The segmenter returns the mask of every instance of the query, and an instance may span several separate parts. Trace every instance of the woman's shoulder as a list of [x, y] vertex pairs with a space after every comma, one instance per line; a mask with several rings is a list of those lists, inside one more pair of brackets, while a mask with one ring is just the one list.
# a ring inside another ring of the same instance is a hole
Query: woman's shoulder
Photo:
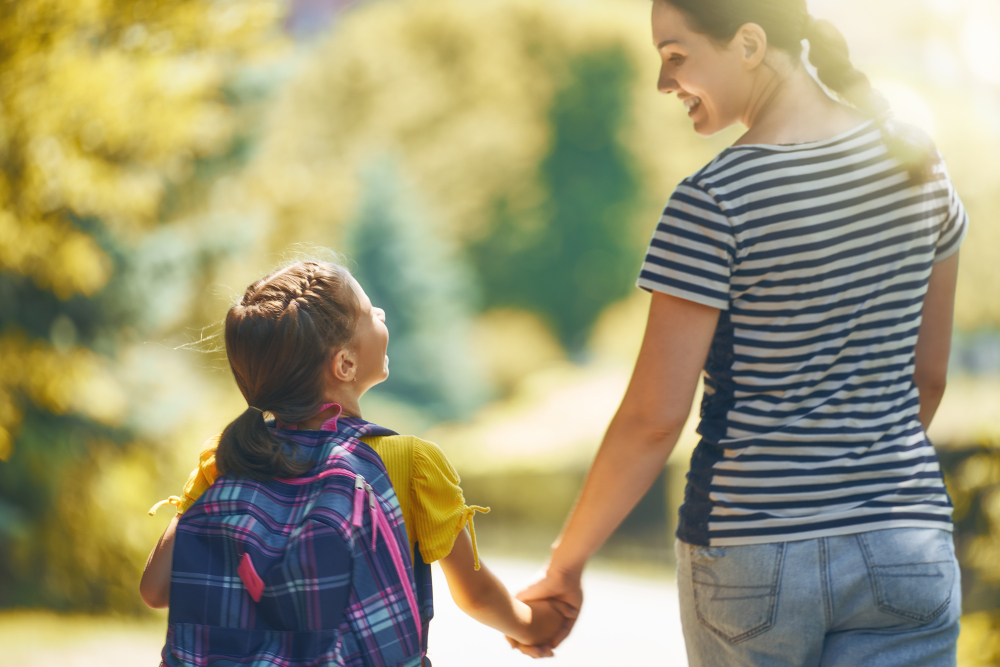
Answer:
[[769, 182], [776, 172], [782, 169], [799, 167], [806, 163], [834, 159], [849, 159], [850, 154], [856, 154], [859, 158], [870, 159], [872, 146], [883, 143], [882, 133], [874, 121], [866, 120], [825, 138], [797, 143], [737, 143], [724, 149], [708, 163], [681, 183], [709, 191], [719, 188], [727, 189], [737, 183], [742, 189], [756, 182]]

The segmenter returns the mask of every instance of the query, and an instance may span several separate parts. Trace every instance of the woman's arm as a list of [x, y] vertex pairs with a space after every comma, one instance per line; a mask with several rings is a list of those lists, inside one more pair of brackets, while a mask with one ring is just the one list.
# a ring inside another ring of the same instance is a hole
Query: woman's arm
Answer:
[[631, 380], [621, 405], [609, 426], [575, 507], [554, 547], [545, 577], [518, 595], [523, 600], [555, 598], [577, 609], [582, 605], [581, 575], [586, 562], [611, 534], [651, 486], [676, 443], [686, 421], [719, 317], [718, 309], [654, 291], [644, 338]]
[[179, 519], [179, 515], [172, 518], [161, 537], [149, 555], [140, 583], [140, 594], [144, 602], [150, 607], [156, 609], [168, 607], [172, 566], [172, 557], [176, 527]]
[[[549, 602], [533, 602], [529, 605], [514, 598], [499, 579], [481, 562], [479, 571], [474, 569], [474, 558], [470, 536], [466, 530], [461, 530], [449, 555], [440, 560], [453, 599], [458, 607], [472, 618], [509, 636], [526, 645], [543, 644], [558, 632], [565, 620]], [[551, 651], [543, 650], [539, 655], [551, 655]]]
[[944, 395], [952, 333], [954, 303], [960, 253], [956, 251], [953, 255], [935, 264], [932, 270], [923, 304], [921, 323], [916, 346], [914, 380], [919, 392], [919, 419], [925, 431], [929, 426]]

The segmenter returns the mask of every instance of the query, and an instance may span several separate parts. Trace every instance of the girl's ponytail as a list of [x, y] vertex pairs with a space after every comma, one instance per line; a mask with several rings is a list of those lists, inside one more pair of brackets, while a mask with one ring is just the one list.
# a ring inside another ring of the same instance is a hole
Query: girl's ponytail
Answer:
[[216, 453], [216, 464], [219, 470], [237, 477], [248, 477], [261, 480], [276, 477], [293, 477], [303, 474], [309, 467], [309, 463], [299, 459], [296, 451], [287, 444], [275, 438], [265, 423], [263, 411], [251, 405], [227, 426], [222, 433]]
[[309, 466], [293, 444], [276, 436], [264, 421], [264, 412], [271, 413], [279, 423], [295, 424], [315, 415], [322, 407], [326, 365], [334, 353], [352, 341], [360, 305], [350, 283], [350, 274], [341, 266], [324, 262], [306, 261], [289, 266], [250, 285], [240, 302], [228, 311], [225, 324], [226, 353], [235, 379], [249, 407], [223, 430], [216, 455], [216, 463], [220, 473], [259, 479], [300, 476]]
[[809, 44], [809, 60], [816, 68], [817, 77], [828, 88], [836, 93], [844, 100], [872, 119], [879, 125], [889, 152], [905, 166], [913, 182], [922, 183], [929, 179], [933, 167], [939, 160], [937, 152], [928, 136], [918, 128], [901, 123], [892, 117], [890, 106], [884, 97], [874, 88], [866, 75], [854, 67], [850, 60], [847, 43], [840, 31], [828, 21], [807, 16], [802, 36]]

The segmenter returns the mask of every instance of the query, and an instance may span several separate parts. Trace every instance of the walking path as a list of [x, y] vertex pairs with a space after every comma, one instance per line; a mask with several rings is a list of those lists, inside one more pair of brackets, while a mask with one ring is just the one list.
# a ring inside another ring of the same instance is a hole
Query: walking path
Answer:
[[[686, 667], [677, 606], [676, 589], [672, 581], [662, 577], [642, 577], [599, 568], [588, 572], [585, 577], [586, 604], [572, 635], [557, 650], [557, 658], [535, 663], [539, 667], [580, 667], [650, 665]], [[33, 667], [156, 667], [165, 632], [166, 614], [160, 620], [58, 615], [52, 612], [12, 611], [0, 613], [0, 664]], [[467, 617], [453, 604], [440, 568], [433, 567], [436, 614], [431, 626], [429, 655], [437, 667], [489, 667], [524, 666], [532, 663], [531, 659], [511, 649], [502, 636]], [[542, 563], [490, 558], [489, 566], [513, 591], [531, 580]]]
[[[564, 665], [570, 667], [661, 665], [668, 667], [686, 667], [687, 663], [681, 631], [676, 587], [672, 579], [641, 577], [603, 569], [591, 569], [584, 576], [585, 605], [572, 634], [556, 651], [556, 658], [534, 663], [540, 667]], [[428, 655], [436, 667], [494, 667], [523, 666], [533, 663], [531, 659], [511, 649], [503, 637], [466, 616], [452, 602], [440, 568], [434, 567], [435, 618], [431, 625]], [[489, 566], [512, 590], [516, 590], [533, 579], [541, 563], [489, 559]]]

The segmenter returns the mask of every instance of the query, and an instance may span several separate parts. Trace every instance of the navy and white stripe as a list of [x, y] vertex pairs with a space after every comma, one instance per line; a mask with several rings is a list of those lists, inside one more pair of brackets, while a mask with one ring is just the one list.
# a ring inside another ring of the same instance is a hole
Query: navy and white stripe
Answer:
[[912, 185], [904, 168], [887, 153], [880, 131], [871, 122], [828, 141], [789, 146], [733, 146], [676, 188], [654, 234], [637, 285], [715, 307], [722, 311], [706, 367], [706, 392], [702, 407], [701, 440], [694, 457], [677, 536], [690, 543], [717, 546], [803, 539], [906, 526], [951, 529], [951, 508], [936, 456], [918, 420], [919, 400], [913, 380], [914, 354], [923, 300], [933, 264], [956, 252], [969, 226], [965, 212], [941, 164], [927, 184]]

